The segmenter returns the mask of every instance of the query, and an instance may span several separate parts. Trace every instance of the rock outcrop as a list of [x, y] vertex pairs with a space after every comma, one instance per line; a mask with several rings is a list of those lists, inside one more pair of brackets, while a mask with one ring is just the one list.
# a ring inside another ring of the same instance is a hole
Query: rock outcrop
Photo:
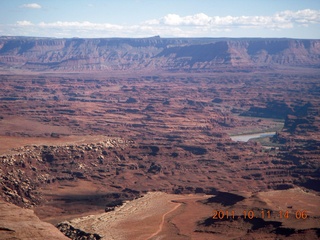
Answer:
[[73, 240], [100, 240], [101, 238], [102, 237], [97, 234], [93, 233], [94, 234], [84, 232], [84, 231], [75, 228], [66, 222], [62, 222], [64, 223], [59, 223], [57, 226], [58, 229], [69, 238]]
[[27, 209], [23, 209], [10, 203], [4, 202], [0, 199], [0, 239], [23, 239], [25, 240], [30, 239], [37, 240], [50, 239], [65, 240], [69, 239], [62, 234], [59, 230], [49, 223], [43, 222], [36, 216], [32, 210]]

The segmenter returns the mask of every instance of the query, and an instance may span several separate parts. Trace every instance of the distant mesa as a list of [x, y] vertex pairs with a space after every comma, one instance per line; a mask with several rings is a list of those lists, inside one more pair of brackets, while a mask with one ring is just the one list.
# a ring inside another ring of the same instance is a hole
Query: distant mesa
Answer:
[[240, 39], [217, 38], [162, 38], [158, 35], [148, 38], [99, 38], [95, 39], [73, 38], [66, 39], [19, 37], [0, 37], [0, 65], [2, 69], [22, 69], [34, 71], [59, 71], [63, 72], [82, 71], [122, 71], [126, 70], [147, 71], [153, 70], [170, 71], [217, 71], [217, 68], [230, 69], [235, 68], [256, 68], [284, 66], [289, 67], [300, 66], [316, 68], [320, 66], [320, 40], [281, 39], [247, 38]]

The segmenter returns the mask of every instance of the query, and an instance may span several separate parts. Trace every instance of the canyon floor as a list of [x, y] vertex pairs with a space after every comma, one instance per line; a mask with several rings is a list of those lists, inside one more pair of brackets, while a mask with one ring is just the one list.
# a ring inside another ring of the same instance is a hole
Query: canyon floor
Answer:
[[[301, 68], [280, 68], [271, 70], [260, 68], [249, 71], [235, 71], [160, 73], [147, 72], [143, 73], [54, 73], [6, 72], [1, 74], [0, 111], [0, 190], [1, 204], [0, 235], [7, 239], [41, 239], [43, 233], [34, 233], [34, 238], [27, 235], [29, 226], [20, 216], [26, 216], [40, 232], [47, 228], [49, 236], [57, 230], [56, 226], [67, 236], [73, 239], [166, 239], [318, 239], [320, 235], [319, 189], [320, 123], [319, 111], [320, 101], [319, 69]], [[229, 136], [267, 132], [275, 132], [275, 136], [253, 139], [247, 142], [233, 141]], [[10, 216], [11, 209], [19, 214]]]

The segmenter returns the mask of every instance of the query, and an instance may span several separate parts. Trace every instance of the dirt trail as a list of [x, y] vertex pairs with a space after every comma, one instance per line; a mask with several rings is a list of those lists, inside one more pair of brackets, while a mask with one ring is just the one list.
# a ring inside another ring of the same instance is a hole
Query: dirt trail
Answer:
[[183, 204], [181, 203], [179, 203], [175, 206], [169, 211], [162, 215], [162, 220], [159, 226], [158, 230], [149, 237], [146, 239], [150, 239], [159, 234], [162, 230], [164, 225], [165, 217], [169, 214], [174, 211]]
[[162, 219], [161, 223], [160, 223], [157, 231], [153, 233], [150, 237], [147, 238], [147, 240], [151, 239], [157, 235], [162, 231], [165, 224], [166, 224], [165, 219], [169, 214], [177, 210], [187, 199], [187, 201], [194, 200], [192, 201], [198, 200], [205, 199], [209, 197], [206, 195], [204, 196], [187, 196], [189, 197], [183, 196], [183, 198], [175, 199], [171, 199], [170, 203], [176, 203], [177, 205], [175, 206], [170, 210], [162, 215]]

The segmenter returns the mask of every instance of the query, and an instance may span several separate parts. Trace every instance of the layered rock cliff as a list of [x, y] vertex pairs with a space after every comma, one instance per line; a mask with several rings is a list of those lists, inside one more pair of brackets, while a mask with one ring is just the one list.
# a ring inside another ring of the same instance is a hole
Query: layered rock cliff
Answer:
[[320, 66], [320, 40], [274, 39], [233, 39], [201, 38], [197, 39], [185, 38], [162, 38], [158, 37], [135, 39], [110, 38], [106, 39], [81, 39], [77, 38], [67, 39], [16, 37], [0, 37], [0, 67], [5, 68], [27, 69], [37, 71], [81, 71], [104, 70], [153, 70], [157, 69], [164, 70], [212, 70], [218, 67], [236, 67], [293, 66], [305, 66], [316, 67]]

